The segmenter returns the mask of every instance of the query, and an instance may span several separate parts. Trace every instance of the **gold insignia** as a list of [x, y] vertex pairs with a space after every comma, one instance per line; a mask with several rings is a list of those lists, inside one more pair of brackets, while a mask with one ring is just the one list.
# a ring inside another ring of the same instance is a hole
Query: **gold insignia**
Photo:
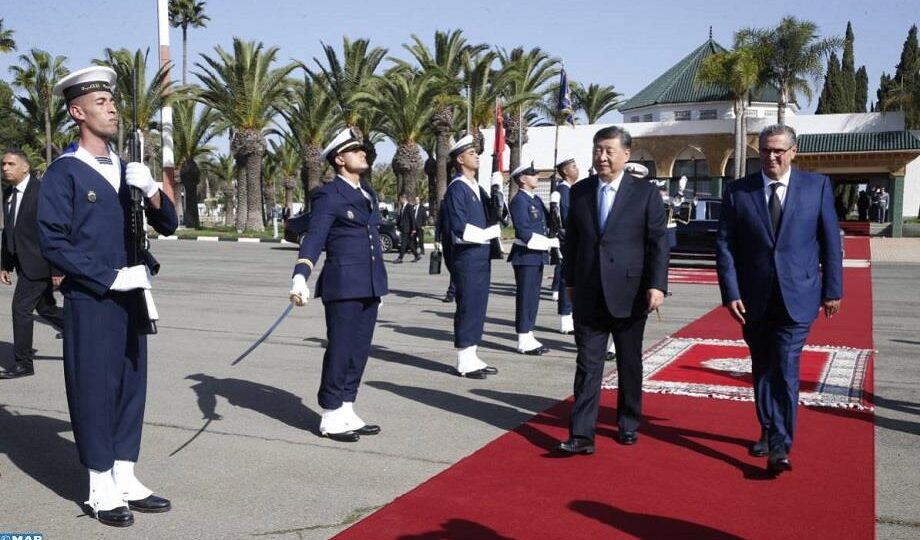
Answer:
[[97, 199], [97, 194], [93, 191], [89, 191], [87, 195], [87, 198], [90, 203], [95, 203]]

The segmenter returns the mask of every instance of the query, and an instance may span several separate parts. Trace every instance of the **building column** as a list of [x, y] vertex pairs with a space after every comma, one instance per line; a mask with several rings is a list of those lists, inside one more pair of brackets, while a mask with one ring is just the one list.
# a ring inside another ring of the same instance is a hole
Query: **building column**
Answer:
[[717, 177], [711, 177], [710, 182], [711, 182], [710, 189], [713, 197], [722, 198], [723, 192], [723, 179], [722, 175]]
[[903, 215], [904, 193], [904, 175], [893, 175], [892, 177], [888, 214], [888, 218], [891, 224], [891, 237], [902, 237], [903, 232]]

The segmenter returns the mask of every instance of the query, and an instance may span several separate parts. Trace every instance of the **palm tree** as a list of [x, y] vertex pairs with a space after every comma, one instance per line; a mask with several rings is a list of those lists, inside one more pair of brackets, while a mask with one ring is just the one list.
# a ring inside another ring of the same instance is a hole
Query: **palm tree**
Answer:
[[215, 129], [219, 119], [219, 114], [211, 108], [203, 107], [200, 114], [196, 114], [197, 103], [191, 99], [182, 99], [175, 102], [173, 110], [173, 147], [175, 164], [179, 174], [179, 180], [185, 192], [185, 225], [192, 228], [200, 228], [198, 209], [198, 188], [201, 178], [201, 170], [198, 161], [209, 158], [215, 148], [207, 144], [221, 132]]
[[[420, 69], [432, 79], [432, 83], [437, 91], [430, 120], [430, 127], [436, 138], [436, 158], [437, 174], [436, 189], [438, 198], [430, 204], [433, 209], [446, 190], [448, 179], [448, 170], [449, 150], [451, 135], [454, 130], [454, 115], [458, 106], [465, 104], [460, 92], [465, 84], [464, 77], [464, 69], [471, 57], [475, 57], [489, 49], [486, 44], [468, 44], [461, 30], [435, 31], [433, 51], [427, 47], [417, 35], [412, 35], [413, 44], [404, 44], [403, 47], [412, 54]], [[396, 59], [397, 65], [409, 65]]]
[[224, 202], [224, 224], [227, 225], [235, 221], [235, 180], [237, 175], [236, 166], [236, 161], [232, 155], [226, 154], [220, 154], [215, 158], [204, 163], [204, 170], [210, 179], [215, 180], [213, 188], [222, 194], [221, 198]]
[[740, 44], [735, 50], [718, 52], [704, 59], [697, 76], [699, 84], [713, 85], [724, 88], [732, 98], [735, 118], [734, 131], [734, 157], [733, 178], [739, 178], [745, 174], [747, 147], [746, 109], [749, 102], [751, 93], [758, 85], [759, 75], [763, 69], [757, 54], [753, 49]]
[[18, 47], [13, 36], [14, 32], [13, 30], [4, 28], [4, 19], [0, 17], [0, 53], [5, 53], [14, 51]]
[[[503, 81], [502, 92], [505, 97], [505, 137], [510, 150], [509, 168], [514, 169], [520, 164], [521, 150], [527, 140], [527, 127], [523, 120], [526, 115], [545, 92], [544, 85], [560, 72], [560, 61], [538, 47], [526, 52], [521, 46], [509, 51], [501, 50], [499, 56], [505, 77]], [[512, 184], [512, 192], [517, 191]]]
[[332, 98], [323, 78], [315, 77], [305, 70], [303, 82], [298, 81], [293, 87], [290, 104], [286, 107], [276, 110], [286, 122], [287, 130], [279, 133], [291, 142], [295, 143], [301, 157], [300, 177], [305, 208], [309, 206], [309, 194], [322, 185], [322, 177], [324, 165], [321, 154], [326, 141], [341, 125], [342, 120], [334, 106]]
[[230, 149], [237, 161], [238, 176], [237, 189], [237, 228], [242, 231], [263, 231], [261, 182], [262, 160], [266, 145], [263, 132], [272, 120], [276, 109], [287, 100], [290, 83], [286, 78], [297, 65], [293, 63], [272, 69], [278, 53], [277, 46], [264, 49], [261, 42], [247, 42], [234, 37], [232, 55], [217, 45], [215, 58], [202, 54], [203, 61], [195, 64], [201, 71], [196, 74], [203, 87], [196, 98], [203, 104], [219, 112], [221, 116], [222, 127], [229, 127], [233, 132], [230, 143]]
[[481, 54], [469, 58], [464, 67], [464, 78], [468, 85], [468, 98], [470, 118], [470, 125], [464, 125], [467, 133], [472, 134], [477, 144], [479, 154], [484, 151], [483, 143], [484, 139], [480, 129], [494, 124], [496, 103], [500, 98], [506, 73], [492, 68], [498, 54], [493, 51], [486, 51]]
[[57, 81], [67, 74], [66, 57], [62, 56], [53, 57], [47, 52], [33, 47], [28, 55], [24, 54], [19, 56], [20, 65], [9, 67], [10, 71], [13, 75], [13, 85], [26, 91], [28, 99], [32, 101], [41, 112], [44, 126], [45, 141], [45, 157], [46, 163], [51, 164], [53, 147], [52, 116], [64, 106], [63, 99], [54, 96], [52, 90]]
[[[266, 168], [270, 169], [275, 180], [280, 180], [284, 190], [284, 206], [290, 213], [293, 209], [294, 195], [302, 163], [298, 146], [296, 142], [289, 140], [278, 141], [273, 139], [269, 141], [270, 150], [266, 160]], [[272, 189], [273, 195], [276, 190]], [[272, 200], [273, 206], [276, 201]]]
[[423, 73], [417, 73], [398, 65], [387, 72], [366, 90], [355, 94], [355, 101], [366, 103], [379, 112], [383, 120], [378, 129], [392, 140], [397, 146], [391, 165], [397, 179], [398, 195], [414, 199], [417, 191], [417, 182], [422, 161], [418, 143], [422, 138], [429, 124], [438, 90], [435, 79]]
[[205, 1], [187, 0], [169, 0], [169, 18], [171, 26], [182, 29], [182, 84], [186, 85], [187, 63], [187, 32], [189, 27], [198, 28], [205, 27], [210, 18], [204, 14]]
[[615, 90], [613, 85], [603, 85], [592, 83], [586, 87], [576, 82], [572, 92], [573, 106], [576, 112], [580, 111], [585, 115], [587, 124], [597, 124], [604, 115], [616, 110], [622, 103], [620, 93]]
[[753, 46], [759, 55], [763, 66], [762, 81], [769, 82], [775, 85], [779, 91], [780, 96], [778, 104], [778, 124], [785, 124], [785, 110], [790, 100], [795, 100], [796, 93], [800, 92], [810, 101], [813, 95], [808, 79], [819, 82], [824, 75], [824, 59], [833, 51], [842, 45], [842, 40], [838, 37], [820, 39], [817, 25], [810, 21], [799, 20], [792, 16], [785, 16], [775, 29], [758, 29], [746, 28], [736, 33], [736, 44]]

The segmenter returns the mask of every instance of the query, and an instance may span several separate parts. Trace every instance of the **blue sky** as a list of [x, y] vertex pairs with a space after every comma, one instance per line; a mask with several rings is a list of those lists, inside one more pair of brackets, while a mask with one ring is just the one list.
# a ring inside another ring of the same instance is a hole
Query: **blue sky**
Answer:
[[[462, 29], [469, 40], [505, 47], [540, 47], [563, 60], [571, 80], [612, 85], [628, 98], [707, 39], [711, 24], [715, 40], [729, 48], [734, 31], [746, 26], [771, 27], [787, 14], [816, 22], [824, 35], [843, 35], [848, 20], [852, 21], [856, 37], [855, 52], [857, 66], [867, 65], [870, 100], [874, 100], [881, 72], [893, 72], [910, 25], [920, 23], [920, 6], [916, 0], [838, 1], [780, 1], [758, 4], [718, 0], [619, 2], [608, 0], [529, 1], [467, 0], [460, 2], [413, 0], [386, 2], [358, 0], [325, 2], [286, 0], [208, 0], [205, 11], [211, 18], [207, 28], [189, 30], [190, 82], [199, 53], [211, 54], [217, 44], [229, 50], [234, 36], [279, 47], [281, 60], [296, 59], [309, 63], [321, 54], [320, 41], [340, 48], [342, 37], [371, 39], [371, 44], [388, 48], [392, 56], [407, 57], [402, 47], [414, 32], [430, 45], [435, 30]], [[19, 52], [0, 56], [0, 78], [10, 80], [8, 67], [17, 62], [17, 55], [35, 47], [67, 57], [70, 70], [86, 66], [92, 59], [102, 57], [104, 47], [133, 49], [150, 47], [152, 57], [157, 55], [156, 0], [85, 0], [76, 3], [45, 0], [1, 0], [5, 28], [14, 29]], [[178, 80], [181, 57], [181, 30], [171, 29], [172, 54], [177, 66], [174, 77]], [[817, 98], [810, 105], [800, 98], [804, 111], [813, 111]], [[620, 113], [613, 113], [606, 120], [620, 121]]]

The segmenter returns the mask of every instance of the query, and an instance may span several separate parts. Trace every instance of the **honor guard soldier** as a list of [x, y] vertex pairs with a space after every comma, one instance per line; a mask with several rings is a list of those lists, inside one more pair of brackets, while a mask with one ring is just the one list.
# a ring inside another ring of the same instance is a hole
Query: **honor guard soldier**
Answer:
[[42, 253], [51, 264], [63, 272], [64, 318], [63, 364], [68, 403], [79, 459], [89, 470], [89, 495], [86, 503], [99, 521], [112, 526], [130, 526], [134, 519], [131, 510], [142, 512], [164, 512], [170, 509], [170, 501], [156, 495], [135, 478], [134, 467], [139, 455], [146, 394], [147, 372], [147, 339], [137, 331], [143, 297], [137, 291], [151, 288], [148, 267], [142, 264], [128, 267], [129, 236], [127, 224], [132, 203], [130, 188], [139, 188], [146, 199], [146, 219], [159, 234], [171, 235], [178, 225], [174, 204], [159, 190], [147, 166], [136, 162], [124, 163], [109, 146], [110, 139], [118, 134], [118, 114], [112, 92], [117, 74], [109, 67], [89, 67], [67, 75], [56, 84], [52, 91], [66, 100], [68, 112], [79, 129], [79, 141], [52, 163], [43, 177], [38, 208], [38, 220]]
[[449, 151], [451, 162], [457, 173], [447, 188], [444, 199], [442, 241], [456, 290], [456, 309], [454, 319], [454, 346], [458, 349], [457, 372], [464, 377], [482, 379], [491, 374], [496, 374], [498, 370], [482, 361], [477, 354], [477, 347], [481, 340], [487, 308], [491, 272], [490, 241], [501, 236], [499, 224], [488, 226], [489, 196], [476, 180], [479, 164], [479, 157], [473, 137], [468, 134], [456, 142]]
[[322, 435], [341, 442], [357, 442], [361, 435], [376, 435], [381, 431], [379, 426], [366, 423], [353, 411], [358, 389], [367, 362], [381, 298], [388, 293], [387, 274], [383, 262], [379, 228], [382, 220], [376, 192], [360, 177], [369, 167], [360, 134], [350, 129], [344, 129], [324, 149], [322, 155], [338, 174], [335, 179], [314, 192], [311, 198], [311, 219], [302, 243], [294, 270], [291, 300], [298, 306], [304, 305], [311, 295], [306, 284], [322, 251], [326, 253], [325, 262], [316, 283], [316, 297], [322, 297], [328, 338], [317, 401], [323, 410], [319, 428]]
[[542, 201], [535, 192], [539, 179], [532, 163], [517, 167], [511, 174], [511, 178], [519, 185], [519, 191], [510, 202], [510, 211], [515, 231], [515, 239], [508, 260], [513, 266], [516, 286], [515, 307], [515, 325], [518, 338], [518, 353], [540, 356], [550, 350], [536, 340], [533, 334], [538, 310], [543, 268], [549, 261], [548, 251], [553, 247], [559, 248], [558, 238], [547, 238], [546, 211]]
[[[558, 196], [558, 203], [562, 221], [564, 224], [568, 216], [570, 201], [570, 189], [578, 180], [579, 170], [574, 157], [563, 157], [556, 165], [556, 170], [563, 180], [556, 185], [556, 192]], [[574, 330], [574, 322], [572, 316], [572, 303], [566, 291], [564, 276], [562, 270], [565, 263], [564, 259], [554, 267], [554, 281], [557, 285], [555, 289], [558, 297], [557, 306], [557, 311], [560, 316], [560, 332], [564, 334], [572, 334]], [[557, 196], [553, 194], [552, 198], [553, 202]], [[564, 238], [560, 241], [564, 243]]]

